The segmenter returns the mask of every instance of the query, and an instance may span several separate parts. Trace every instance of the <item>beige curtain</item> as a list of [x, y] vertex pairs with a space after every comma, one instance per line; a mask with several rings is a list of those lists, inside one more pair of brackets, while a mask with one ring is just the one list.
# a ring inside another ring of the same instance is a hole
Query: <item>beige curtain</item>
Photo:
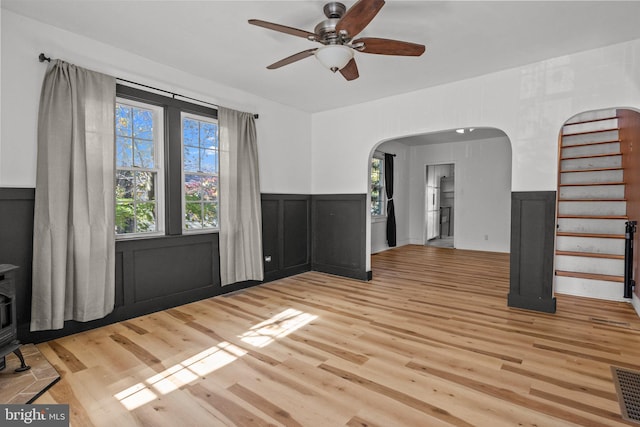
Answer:
[[220, 107], [218, 120], [220, 129], [220, 234], [220, 269], [222, 286], [247, 280], [263, 280], [262, 241], [261, 207], [256, 128], [253, 115]]
[[114, 164], [114, 142], [115, 78], [87, 70], [56, 59], [48, 68], [42, 87], [38, 123], [38, 151], [34, 227], [34, 245], [31, 331], [62, 328], [65, 320], [88, 321], [104, 317], [113, 310], [115, 285]]

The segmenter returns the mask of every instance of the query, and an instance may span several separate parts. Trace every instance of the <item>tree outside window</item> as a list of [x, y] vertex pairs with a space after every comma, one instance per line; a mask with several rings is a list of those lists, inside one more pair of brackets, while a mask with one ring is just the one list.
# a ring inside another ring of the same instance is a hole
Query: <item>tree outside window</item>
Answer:
[[371, 216], [385, 216], [385, 200], [386, 200], [384, 192], [384, 158], [376, 153], [373, 157], [371, 163], [371, 180], [370, 178], [371, 186], [370, 190], [371, 196]]
[[118, 102], [116, 106], [115, 122], [116, 144], [116, 175], [115, 179], [116, 231], [118, 235], [130, 235], [154, 233], [162, 231], [162, 170], [160, 133], [161, 123], [159, 116], [162, 112], [155, 107], [138, 103]]
[[215, 119], [183, 113], [182, 118], [183, 170], [183, 187], [184, 211], [183, 226], [184, 230], [218, 229], [218, 200], [219, 160], [218, 125]]

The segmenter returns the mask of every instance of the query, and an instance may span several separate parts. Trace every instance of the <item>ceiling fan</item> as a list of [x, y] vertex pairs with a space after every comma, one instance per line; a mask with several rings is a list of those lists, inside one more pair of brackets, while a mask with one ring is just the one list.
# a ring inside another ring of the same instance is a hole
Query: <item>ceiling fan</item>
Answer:
[[425, 50], [425, 45], [389, 39], [366, 37], [353, 40], [372, 20], [385, 4], [385, 0], [358, 0], [352, 7], [347, 10], [344, 4], [337, 2], [326, 3], [323, 10], [327, 18], [318, 24], [312, 32], [256, 19], [249, 19], [250, 24], [304, 38], [324, 45], [318, 48], [309, 49], [295, 54], [267, 66], [268, 69], [276, 69], [314, 55], [327, 68], [334, 72], [339, 71], [347, 81], [358, 79], [359, 74], [354, 55], [354, 51], [372, 54], [407, 56], [421, 56]]

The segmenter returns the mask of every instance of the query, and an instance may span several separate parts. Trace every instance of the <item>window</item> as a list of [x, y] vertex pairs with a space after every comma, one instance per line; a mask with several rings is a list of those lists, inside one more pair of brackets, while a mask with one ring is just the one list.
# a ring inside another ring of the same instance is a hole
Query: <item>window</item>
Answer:
[[371, 215], [374, 217], [380, 217], [385, 215], [386, 211], [385, 207], [386, 201], [384, 186], [384, 159], [383, 154], [375, 153], [372, 159], [371, 164]]
[[116, 234], [121, 237], [160, 234], [164, 231], [163, 211], [164, 188], [163, 159], [163, 109], [152, 105], [118, 98], [116, 105], [115, 123], [116, 145], [116, 175], [115, 180], [116, 214]]
[[182, 127], [183, 179], [183, 230], [188, 231], [218, 228], [218, 172], [219, 168], [218, 133], [218, 125], [216, 120], [183, 112], [181, 116]]
[[164, 236], [177, 236], [192, 232], [210, 233], [218, 231], [219, 223], [218, 177], [219, 161], [217, 110], [210, 107], [119, 84], [116, 87], [115, 141], [116, 155], [115, 197], [116, 201], [116, 235], [117, 239], [136, 238], [152, 238]]

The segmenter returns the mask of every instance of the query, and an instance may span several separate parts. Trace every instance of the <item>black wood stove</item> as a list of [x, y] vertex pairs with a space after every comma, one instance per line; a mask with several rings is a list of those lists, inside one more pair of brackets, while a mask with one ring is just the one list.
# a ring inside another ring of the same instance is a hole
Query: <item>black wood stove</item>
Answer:
[[17, 338], [17, 330], [16, 307], [15, 297], [16, 293], [15, 288], [15, 271], [19, 268], [9, 264], [0, 264], [0, 371], [6, 367], [5, 356], [12, 352], [19, 358], [21, 365], [15, 372], [21, 372], [30, 369], [30, 366], [26, 365], [24, 358], [20, 350], [20, 343]]

